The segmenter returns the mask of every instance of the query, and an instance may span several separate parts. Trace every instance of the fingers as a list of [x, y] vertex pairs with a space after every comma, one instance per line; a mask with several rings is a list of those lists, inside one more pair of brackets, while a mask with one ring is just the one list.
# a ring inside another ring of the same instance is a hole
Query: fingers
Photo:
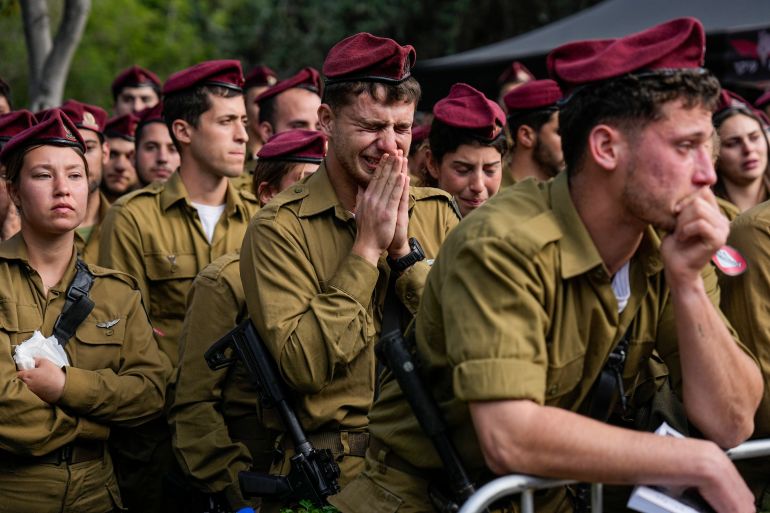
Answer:
[[719, 210], [713, 196], [711, 198], [700, 195], [694, 195], [681, 203], [681, 209], [677, 220], [677, 224], [674, 234], [678, 242], [685, 242], [697, 239], [715, 250], [722, 246], [725, 242], [729, 231], [729, 223]]

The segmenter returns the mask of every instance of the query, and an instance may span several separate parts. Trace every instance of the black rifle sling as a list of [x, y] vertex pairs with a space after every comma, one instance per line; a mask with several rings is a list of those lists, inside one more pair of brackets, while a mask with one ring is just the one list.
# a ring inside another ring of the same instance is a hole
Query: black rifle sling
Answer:
[[88, 295], [93, 283], [93, 276], [83, 261], [78, 258], [76, 264], [76, 273], [66, 292], [66, 300], [65, 305], [54, 326], [53, 335], [61, 346], [65, 347], [69, 340], [75, 333], [77, 328], [85, 319], [93, 309], [95, 305]]

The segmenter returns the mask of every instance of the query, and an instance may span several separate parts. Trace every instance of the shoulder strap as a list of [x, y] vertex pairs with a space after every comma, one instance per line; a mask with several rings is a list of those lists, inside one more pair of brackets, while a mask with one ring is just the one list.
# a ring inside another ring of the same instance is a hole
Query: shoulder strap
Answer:
[[626, 332], [611, 352], [592, 389], [588, 413], [591, 418], [604, 422], [608, 420], [617, 400], [620, 399], [623, 412], [628, 406], [622, 379], [630, 337], [634, 324], [633, 319]]
[[76, 273], [66, 292], [66, 300], [65, 305], [54, 326], [53, 335], [61, 346], [65, 347], [69, 340], [74, 335], [77, 328], [85, 319], [93, 309], [95, 305], [88, 295], [94, 279], [86, 264], [78, 257], [76, 264]]

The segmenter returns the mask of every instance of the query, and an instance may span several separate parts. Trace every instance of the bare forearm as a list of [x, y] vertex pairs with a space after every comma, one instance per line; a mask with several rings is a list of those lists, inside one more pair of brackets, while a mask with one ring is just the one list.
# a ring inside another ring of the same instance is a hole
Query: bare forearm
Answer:
[[725, 447], [737, 445], [751, 435], [753, 428], [753, 417], [762, 395], [762, 378], [756, 365], [735, 342], [716, 309], [705, 292], [702, 281], [692, 285], [671, 287], [671, 298], [674, 311], [681, 361], [684, 403], [688, 416], [706, 437]]

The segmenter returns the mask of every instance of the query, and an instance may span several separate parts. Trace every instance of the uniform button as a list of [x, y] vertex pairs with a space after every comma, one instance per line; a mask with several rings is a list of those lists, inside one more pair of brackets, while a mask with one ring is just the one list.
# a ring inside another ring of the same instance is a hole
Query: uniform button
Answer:
[[547, 391], [549, 395], [553, 395], [557, 393], [559, 388], [557, 384], [554, 384], [550, 386]]
[[108, 336], [112, 336], [114, 334], [114, 330], [113, 329], [109, 329], [106, 331], [106, 335]]
[[294, 192], [296, 193], [300, 193], [304, 190], [300, 187], [296, 187], [295, 189], [294, 187]]
[[413, 297], [415, 296], [413, 292], [407, 292], [405, 296], [408, 301], [409, 299], [410, 301], [415, 298]]

